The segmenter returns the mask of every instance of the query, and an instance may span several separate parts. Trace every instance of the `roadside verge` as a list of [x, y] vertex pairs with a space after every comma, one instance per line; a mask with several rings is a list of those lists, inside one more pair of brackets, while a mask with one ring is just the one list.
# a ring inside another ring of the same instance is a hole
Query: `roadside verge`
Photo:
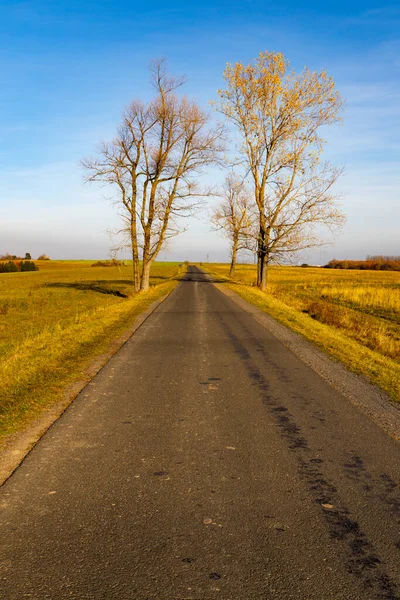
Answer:
[[157, 286], [160, 292], [164, 291], [163, 295], [153, 302], [143, 311], [135, 315], [133, 323], [128, 326], [119, 325], [123, 328], [123, 334], [102, 344], [103, 353], [95, 354], [89, 362], [85, 362], [80, 371], [80, 377], [71, 381], [59, 391], [59, 400], [54, 403], [50, 403], [39, 411], [37, 416], [18, 431], [3, 439], [0, 449], [0, 486], [7, 480], [43, 435], [63, 413], [85, 387], [107, 362], [129, 339], [166, 298], [170, 295], [178, 283]]
[[[344, 364], [340, 363], [300, 335], [270, 316], [260, 308], [243, 298], [224, 284], [214, 283], [215, 287], [227, 296], [241, 308], [253, 316], [255, 320], [272, 333], [286, 346], [337, 390], [345, 396], [394, 438], [400, 441], [400, 405], [393, 402], [389, 396], [377, 386], [369, 382], [364, 376], [356, 374], [348, 370]], [[214, 274], [208, 272], [211, 281]]]

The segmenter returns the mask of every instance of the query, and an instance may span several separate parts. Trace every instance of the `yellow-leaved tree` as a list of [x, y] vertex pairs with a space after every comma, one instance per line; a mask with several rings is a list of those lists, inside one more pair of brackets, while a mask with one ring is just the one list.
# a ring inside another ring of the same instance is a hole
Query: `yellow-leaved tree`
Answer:
[[289, 63], [281, 53], [261, 52], [253, 64], [228, 64], [224, 73], [226, 88], [218, 91], [219, 97], [217, 108], [235, 127], [239, 134], [239, 150], [243, 166], [251, 181], [258, 215], [257, 250], [258, 263], [257, 284], [260, 289], [266, 290], [268, 267], [272, 261], [285, 259], [296, 252], [322, 243], [315, 230], [321, 224], [333, 229], [344, 224], [344, 216], [337, 203], [338, 197], [331, 189], [342, 170], [320, 160], [324, 143], [320, 132], [321, 128], [339, 121], [343, 103], [332, 79], [324, 71], [317, 73], [306, 68], [299, 75], [289, 69]]

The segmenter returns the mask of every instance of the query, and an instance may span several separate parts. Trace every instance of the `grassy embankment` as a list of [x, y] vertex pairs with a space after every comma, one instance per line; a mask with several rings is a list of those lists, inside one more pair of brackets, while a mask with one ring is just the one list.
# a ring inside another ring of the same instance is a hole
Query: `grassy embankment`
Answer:
[[81, 379], [90, 361], [108, 350], [112, 342], [132, 325], [136, 317], [157, 300], [173, 289], [183, 269], [176, 263], [154, 263], [151, 276], [151, 287], [148, 292], [134, 295], [130, 267], [91, 267], [92, 261], [37, 261], [41, 270], [37, 272], [0, 274], [0, 442], [7, 436], [22, 428], [43, 410], [59, 400], [68, 384]]
[[[341, 361], [352, 370], [367, 377], [384, 390], [394, 399], [400, 401], [400, 329], [400, 273], [388, 271], [354, 271], [292, 267], [271, 267], [268, 292], [264, 294], [254, 287], [256, 276], [255, 265], [238, 265], [234, 280], [227, 280], [225, 285], [247, 300], [317, 345]], [[208, 266], [211, 271], [227, 278], [229, 265], [214, 264]]]

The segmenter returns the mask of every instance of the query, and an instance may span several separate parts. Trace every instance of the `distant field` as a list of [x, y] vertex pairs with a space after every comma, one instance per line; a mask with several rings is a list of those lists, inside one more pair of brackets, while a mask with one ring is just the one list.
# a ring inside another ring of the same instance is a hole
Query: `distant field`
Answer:
[[[400, 370], [399, 366], [400, 352], [400, 273], [391, 271], [367, 271], [290, 267], [271, 267], [268, 293], [262, 293], [255, 288], [256, 272], [254, 265], [238, 265], [234, 284], [229, 284], [232, 289], [319, 345], [350, 366], [354, 370], [368, 376], [395, 398], [400, 398]], [[210, 270], [226, 277], [229, 271], [229, 265], [213, 264], [208, 266]]]
[[123, 332], [150, 304], [176, 286], [175, 277], [184, 270], [176, 263], [155, 263], [152, 270], [150, 292], [133, 295], [131, 267], [91, 267], [92, 261], [36, 261], [40, 269], [36, 272], [0, 274], [0, 438], [15, 431], [23, 423], [38, 414], [42, 408], [57, 400], [66, 384], [79, 377], [90, 359], [105, 351], [110, 342]]

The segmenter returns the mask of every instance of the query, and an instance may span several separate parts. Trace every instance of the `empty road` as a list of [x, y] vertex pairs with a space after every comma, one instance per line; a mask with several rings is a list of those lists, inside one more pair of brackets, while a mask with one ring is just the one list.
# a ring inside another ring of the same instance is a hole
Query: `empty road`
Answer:
[[187, 277], [89, 384], [59, 420], [48, 431], [1, 490], [0, 598], [8, 600], [107, 600], [188, 599], [257, 600], [400, 599], [400, 446], [249, 315], [213, 286], [199, 270], [190, 266]]

